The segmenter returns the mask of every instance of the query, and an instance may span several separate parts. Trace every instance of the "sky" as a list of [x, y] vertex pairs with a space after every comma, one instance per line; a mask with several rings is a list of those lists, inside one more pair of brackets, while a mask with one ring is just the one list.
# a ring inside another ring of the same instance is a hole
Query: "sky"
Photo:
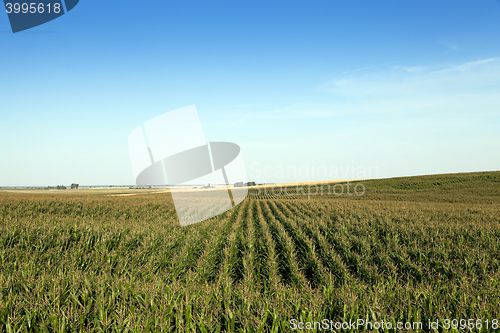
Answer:
[[386, 1], [380, 0], [350, 1], [322, 0], [304, 1], [178, 1], [82, 0], [73, 10], [57, 19], [29, 30], [12, 34], [6, 12], [0, 16], [0, 186], [41, 186], [77, 183], [81, 185], [135, 185], [128, 149], [128, 136], [137, 126], [168, 111], [195, 104], [207, 141], [229, 141], [240, 145], [249, 179], [259, 182], [286, 182], [319, 180], [380, 178], [428, 174], [500, 170], [500, 1]]

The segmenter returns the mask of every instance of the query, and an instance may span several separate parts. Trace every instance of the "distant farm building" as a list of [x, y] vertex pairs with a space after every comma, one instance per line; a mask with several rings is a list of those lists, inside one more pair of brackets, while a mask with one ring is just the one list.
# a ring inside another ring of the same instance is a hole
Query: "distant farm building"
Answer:
[[234, 187], [243, 187], [252, 186], [256, 186], [256, 183], [254, 181], [248, 182], [241, 182], [243, 181], [234, 183]]

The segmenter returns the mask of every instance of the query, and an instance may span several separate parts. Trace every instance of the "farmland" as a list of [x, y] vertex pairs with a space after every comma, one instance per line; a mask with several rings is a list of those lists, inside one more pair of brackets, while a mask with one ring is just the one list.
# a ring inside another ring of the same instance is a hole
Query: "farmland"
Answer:
[[[170, 193], [147, 193], [130, 196], [112, 196], [84, 192], [60, 193], [0, 192], [0, 332], [290, 332], [290, 321], [296, 318], [297, 322], [367, 320], [374, 322], [427, 322], [445, 318], [482, 320], [482, 331], [493, 331], [492, 320], [500, 320], [500, 172], [424, 176], [364, 181], [365, 195], [337, 195], [326, 190], [325, 183], [314, 197], [292, 189], [286, 194], [254, 189], [244, 201], [232, 210], [206, 221], [183, 228], [178, 225]], [[425, 324], [421, 331], [430, 331]]]

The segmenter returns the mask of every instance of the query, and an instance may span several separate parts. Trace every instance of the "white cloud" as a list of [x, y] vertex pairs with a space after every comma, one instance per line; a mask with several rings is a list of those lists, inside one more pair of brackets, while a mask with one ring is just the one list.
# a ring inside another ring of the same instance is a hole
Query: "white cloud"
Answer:
[[472, 69], [474, 67], [488, 63], [494, 61], [495, 61], [499, 58], [494, 57], [492, 58], [490, 58], [476, 61], [470, 62], [465, 63], [461, 65], [456, 66], [452, 69], [457, 70], [464, 71]]
[[[262, 166], [277, 165], [299, 167], [308, 162], [318, 165], [348, 167], [354, 165], [378, 167], [380, 177], [404, 175], [485, 170], [496, 170], [500, 165], [500, 137], [497, 130], [500, 126], [500, 58], [490, 58], [444, 66], [406, 66], [377, 68], [344, 74], [320, 86], [315, 95], [304, 95], [303, 100], [320, 100], [324, 102], [296, 104], [268, 111], [250, 112], [244, 109], [239, 113], [241, 121], [249, 131], [241, 131], [238, 126], [227, 129], [241, 146], [248, 161], [257, 162]], [[265, 181], [293, 181], [297, 180], [276, 178]]]
[[409, 73], [420, 72], [427, 70], [427, 68], [422, 66], [418, 67], [413, 67], [397, 66], [392, 67], [395, 69], [400, 69], [404, 71]]
[[440, 42], [440, 44], [453, 51], [459, 50], [458, 49], [458, 45], [456, 43], [446, 42]]
[[233, 123], [229, 124], [219, 120], [207, 126], [221, 127], [234, 126], [242, 124], [269, 122], [279, 122], [285, 119], [290, 121], [297, 120], [339, 118], [358, 115], [421, 115], [446, 116], [473, 112], [478, 115], [498, 113], [500, 109], [500, 58], [489, 58], [464, 63], [445, 66], [391, 66], [374, 72], [364, 73], [351, 72], [319, 86], [319, 90], [332, 95], [330, 101], [323, 103], [303, 103], [295, 105], [288, 105], [278, 109], [257, 111], [240, 108], [232, 114]]
[[381, 71], [358, 75], [344, 76], [323, 84], [320, 89], [332, 93], [336, 96], [349, 100], [359, 105], [369, 103], [384, 101], [388, 103], [397, 103], [404, 100], [418, 104], [428, 101], [439, 104], [446, 102], [452, 103], [474, 96], [481, 96], [488, 100], [495, 99], [500, 103], [500, 97], [498, 93], [500, 89], [500, 62], [498, 58], [489, 58], [440, 68], [436, 66], [432, 69], [428, 67], [406, 67], [402, 66], [394, 67]]

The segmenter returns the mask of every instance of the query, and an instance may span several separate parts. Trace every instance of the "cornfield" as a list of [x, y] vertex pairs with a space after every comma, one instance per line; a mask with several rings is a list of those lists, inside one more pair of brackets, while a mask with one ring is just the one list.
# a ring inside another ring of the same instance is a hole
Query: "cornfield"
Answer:
[[[228, 212], [197, 224], [182, 228], [178, 224], [174, 206], [169, 193], [143, 193], [132, 196], [111, 196], [81, 191], [39, 194], [28, 191], [8, 192], [0, 191], [0, 332], [291, 332], [291, 322], [319, 322], [325, 319], [342, 322], [362, 320], [376, 322], [424, 322], [423, 328], [411, 328], [406, 331], [434, 331], [425, 324], [439, 319], [439, 332], [460, 330], [446, 329], [444, 319], [467, 319], [482, 320], [481, 332], [500, 330], [490, 324], [500, 318], [500, 172], [489, 172], [364, 181], [366, 192], [362, 195], [338, 195], [326, 192], [312, 196], [297, 191], [286, 194], [254, 189], [243, 202]], [[314, 326], [309, 332], [331, 331]], [[354, 332], [366, 330], [349, 328], [341, 330]], [[394, 328], [379, 331], [401, 331]]]

